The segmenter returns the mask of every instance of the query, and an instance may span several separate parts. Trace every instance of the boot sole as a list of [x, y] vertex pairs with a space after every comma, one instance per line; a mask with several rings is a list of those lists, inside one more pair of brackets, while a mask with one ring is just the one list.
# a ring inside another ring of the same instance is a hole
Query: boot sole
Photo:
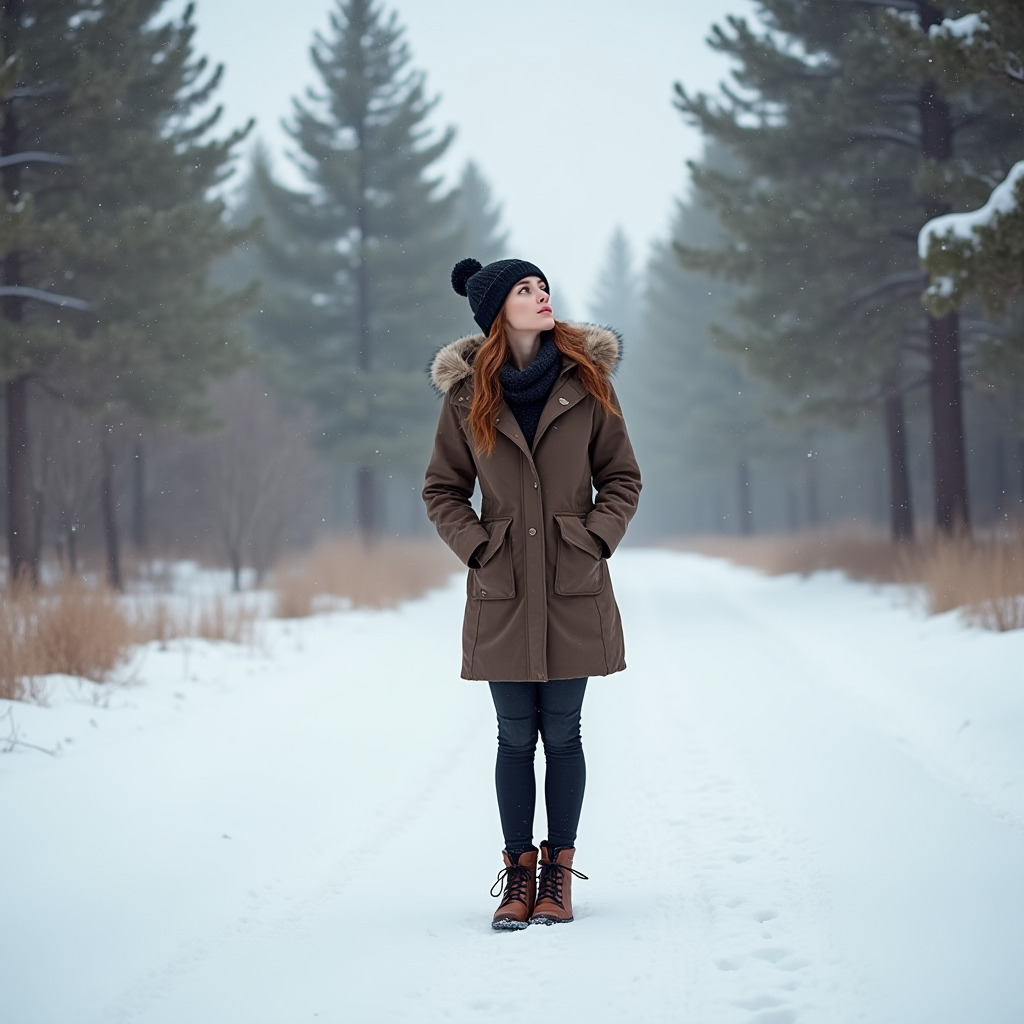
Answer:
[[535, 916], [531, 918], [530, 924], [542, 924], [550, 926], [551, 925], [565, 923], [570, 923], [575, 919], [571, 916], [567, 918], [560, 918], [545, 916]]
[[501, 931], [506, 930], [512, 931], [515, 930], [522, 930], [528, 927], [532, 923], [528, 920], [520, 921], [509, 919], [501, 919], [492, 921], [492, 929]]

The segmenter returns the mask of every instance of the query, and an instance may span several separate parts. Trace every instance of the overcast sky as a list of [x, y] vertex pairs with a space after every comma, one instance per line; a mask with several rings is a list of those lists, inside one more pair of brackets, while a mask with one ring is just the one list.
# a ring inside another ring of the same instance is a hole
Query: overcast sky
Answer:
[[[428, 90], [442, 97], [434, 115], [437, 126], [454, 125], [459, 133], [442, 169], [454, 180], [467, 157], [475, 159], [491, 182], [512, 235], [514, 254], [539, 264], [551, 277], [557, 315], [585, 316], [602, 256], [615, 225], [622, 225], [642, 260], [651, 241], [665, 233], [674, 199], [684, 193], [687, 159], [700, 153], [700, 137], [671, 106], [674, 81], [693, 89], [712, 89], [728, 74], [725, 62], [704, 45], [710, 25], [732, 13], [750, 13], [750, 0], [520, 0], [516, 4], [483, 0], [394, 0], [417, 66], [427, 73]], [[332, 0], [196, 0], [199, 51], [227, 65], [221, 96], [229, 125], [257, 117], [257, 132], [280, 155], [289, 143], [279, 124], [291, 110], [291, 99], [315, 81], [308, 54], [314, 31], [325, 29]], [[559, 295], [569, 304], [558, 309]]]

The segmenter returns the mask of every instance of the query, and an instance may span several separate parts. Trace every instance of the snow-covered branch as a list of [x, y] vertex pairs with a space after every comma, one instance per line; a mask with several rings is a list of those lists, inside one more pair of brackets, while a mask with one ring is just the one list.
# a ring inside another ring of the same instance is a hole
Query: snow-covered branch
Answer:
[[926, 261], [933, 243], [941, 245], [949, 236], [973, 243], [977, 240], [977, 232], [981, 227], [992, 226], [999, 217], [1019, 210], [1016, 188], [1019, 181], [1024, 181], [1024, 161], [1020, 161], [1012, 169], [1006, 179], [995, 188], [986, 204], [977, 211], [947, 214], [934, 219], [925, 224], [918, 235], [918, 251], [921, 259]]
[[1024, 159], [1013, 167], [1004, 181], [995, 188], [986, 203], [978, 210], [949, 214], [933, 219], [922, 228], [918, 238], [918, 253], [931, 278], [931, 283], [925, 294], [925, 304], [938, 314], [959, 307], [969, 294], [979, 293], [989, 310], [999, 313], [1011, 295], [1024, 290]]

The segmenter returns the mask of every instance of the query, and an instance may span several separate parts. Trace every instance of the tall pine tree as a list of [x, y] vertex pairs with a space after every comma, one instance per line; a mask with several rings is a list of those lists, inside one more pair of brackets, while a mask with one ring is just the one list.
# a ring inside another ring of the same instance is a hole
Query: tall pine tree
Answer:
[[621, 227], [617, 227], [610, 238], [603, 263], [599, 270], [590, 305], [590, 314], [597, 323], [611, 327], [623, 337], [627, 344], [635, 339], [640, 325], [642, 301], [640, 283], [635, 269], [633, 252], [628, 239]]
[[423, 73], [410, 68], [410, 52], [396, 15], [372, 0], [339, 0], [331, 15], [329, 36], [317, 36], [311, 54], [322, 86], [296, 105], [290, 132], [300, 151], [297, 163], [308, 187], [295, 191], [276, 183], [265, 164], [255, 167], [255, 182], [270, 213], [264, 247], [268, 286], [259, 330], [275, 355], [283, 385], [315, 407], [320, 416], [322, 445], [340, 461], [356, 468], [358, 523], [366, 540], [382, 529], [380, 476], [385, 473], [417, 474], [426, 457], [436, 411], [421, 374], [432, 350], [461, 326], [464, 309], [447, 285], [449, 269], [458, 257], [462, 230], [458, 222], [457, 193], [442, 191], [435, 165], [451, 144], [451, 129], [436, 137], [427, 124], [435, 103], [427, 98]]
[[976, 188], [979, 169], [990, 167], [1012, 131], [1005, 105], [968, 91], [948, 96], [927, 65], [900, 46], [897, 21], [880, 9], [889, 6], [913, 15], [924, 30], [943, 21], [940, 8], [915, 0], [825, 0], [759, 0], [760, 33], [740, 18], [715, 31], [713, 46], [737, 59], [739, 92], [726, 89], [717, 101], [680, 90], [679, 107], [738, 154], [748, 170], [736, 179], [701, 171], [694, 180], [720, 213], [731, 243], [714, 254], [683, 252], [690, 264], [731, 276], [749, 286], [738, 307], [746, 326], [732, 341], [758, 371], [826, 413], [845, 416], [857, 407], [875, 404], [886, 411], [893, 471], [894, 534], [906, 536], [909, 526], [909, 492], [899, 493], [906, 463], [899, 395], [919, 381], [927, 382], [931, 396], [935, 518], [940, 529], [956, 530], [969, 522], [962, 403], [961, 326], [957, 313], [923, 317], [918, 301], [923, 282], [917, 262], [916, 235], [923, 222]]
[[[3, 104], [5, 170], [19, 166], [10, 153], [60, 157], [58, 161], [26, 163], [4, 181], [9, 229], [3, 240], [4, 293], [0, 331], [0, 363], [7, 382], [9, 435], [8, 490], [10, 531], [20, 533], [26, 504], [24, 470], [29, 463], [25, 423], [29, 381], [34, 381], [99, 417], [105, 434], [126, 413], [162, 419], [200, 415], [205, 380], [234, 367], [240, 355], [234, 325], [245, 295], [218, 291], [208, 281], [209, 268], [243, 236], [226, 224], [224, 203], [213, 196], [230, 171], [232, 152], [245, 130], [211, 139], [220, 109], [205, 110], [221, 76], [192, 54], [194, 29], [191, 7], [179, 18], [161, 19], [165, 0], [93, 0], [83, 4], [10, 0], [3, 9], [2, 35], [6, 50], [16, 56], [17, 80]], [[103, 491], [110, 581], [120, 584], [112, 466], [107, 458]], [[10, 547], [12, 576], [26, 560], [17, 537]]]
[[463, 250], [485, 265], [508, 256], [508, 232], [503, 228], [501, 206], [494, 200], [491, 186], [475, 162], [471, 160], [466, 163], [460, 180], [458, 209], [460, 221], [465, 232]]

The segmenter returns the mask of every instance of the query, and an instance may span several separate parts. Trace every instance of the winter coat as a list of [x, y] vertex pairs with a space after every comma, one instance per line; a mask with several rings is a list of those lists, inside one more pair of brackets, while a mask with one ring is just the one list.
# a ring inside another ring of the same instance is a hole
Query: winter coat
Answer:
[[[622, 628], [606, 561], [618, 546], [635, 511], [641, 487], [640, 475], [623, 419], [604, 410], [579, 382], [576, 363], [563, 355], [561, 369], [542, 412], [531, 451], [507, 405], [498, 413], [496, 445], [488, 457], [475, 451], [467, 421], [473, 394], [472, 362], [485, 336], [475, 335], [456, 340], [436, 353], [430, 375], [443, 403], [423, 494], [428, 514], [442, 538], [469, 569], [463, 636], [462, 678], [489, 680], [546, 680], [611, 674], [625, 668]], [[582, 324], [590, 357], [611, 371], [619, 360], [618, 338], [607, 329]], [[479, 518], [470, 502], [477, 481], [482, 492]]]

